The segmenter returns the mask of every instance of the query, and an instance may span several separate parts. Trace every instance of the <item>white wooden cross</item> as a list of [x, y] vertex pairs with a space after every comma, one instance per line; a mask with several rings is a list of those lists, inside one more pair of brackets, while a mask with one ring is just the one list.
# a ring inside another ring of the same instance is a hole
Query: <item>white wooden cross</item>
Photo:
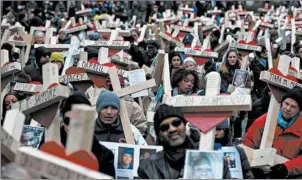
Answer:
[[14, 104], [13, 106], [19, 107], [22, 112], [26, 115], [31, 114], [35, 120], [47, 128], [49, 127], [54, 116], [54, 111], [56, 112], [58, 107], [56, 106], [61, 100], [69, 96], [69, 91], [68, 87], [66, 87], [59, 85], [49, 88], [52, 83], [58, 83], [59, 78], [58, 77], [58, 64], [48, 63], [42, 66], [43, 74], [43, 88], [45, 91], [40, 92], [40, 93]]
[[130, 126], [129, 116], [128, 116], [125, 103], [123, 96], [146, 89], [150, 88], [156, 85], [154, 79], [149, 80], [143, 83], [140, 83], [136, 85], [126, 87], [122, 89], [117, 75], [117, 70], [115, 67], [111, 67], [109, 71], [109, 74], [113, 89], [115, 92], [120, 98], [120, 105], [121, 103], [120, 110], [120, 115], [124, 132], [126, 141], [129, 144], [135, 144], [132, 132]]
[[[274, 72], [267, 71], [263, 71], [260, 75], [260, 79], [268, 83], [268, 85], [273, 95], [271, 97], [270, 103], [265, 124], [264, 131], [262, 135], [260, 147], [259, 149], [255, 150], [246, 146], [242, 144], [241, 147], [243, 147], [246, 153], [251, 166], [271, 166], [288, 161], [286, 158], [276, 154], [276, 149], [272, 148], [275, 132], [277, 124], [278, 113], [282, 96], [284, 90], [287, 89], [287, 90], [292, 88], [296, 85], [302, 87], [302, 85], [290, 80], [285, 78]], [[282, 74], [286, 76], [288, 72], [289, 62], [290, 64], [291, 58], [288, 56], [282, 55], [278, 65], [278, 69]], [[272, 70], [272, 63], [269, 63], [269, 69]]]
[[17, 62], [9, 62], [9, 59], [8, 50], [1, 50], [1, 92], [11, 80], [12, 76], [16, 73], [21, 71], [21, 63]]
[[[66, 146], [66, 150], [60, 146], [61, 142], [56, 139], [50, 139], [50, 141], [46, 141], [41, 147], [41, 150], [35, 149], [31, 147], [20, 147], [16, 156], [16, 163], [31, 172], [34, 172], [38, 174], [43, 177], [49, 178], [68, 179], [113, 179], [110, 176], [100, 173], [85, 166], [76, 163], [81, 161], [87, 164], [92, 161], [87, 162], [88, 156], [93, 157], [93, 156], [83, 153], [83, 151], [91, 153], [91, 149], [93, 140], [94, 125], [94, 121], [96, 116], [95, 110], [93, 108], [86, 105], [72, 105], [72, 117], [70, 123], [70, 128], [67, 139]], [[56, 125], [56, 128], [60, 129], [60, 126]]]
[[[179, 95], [171, 98], [166, 102], [170, 105], [181, 108], [185, 114], [185, 118], [190, 121], [191, 120], [194, 125], [200, 128], [202, 132], [201, 135], [199, 148], [207, 150], [213, 150], [214, 146], [215, 132], [215, 126], [223, 120], [230, 116], [234, 110], [244, 111], [251, 110], [251, 95], [228, 95], [230, 96], [222, 95], [218, 95], [220, 91], [220, 81], [221, 81], [219, 73], [215, 72], [210, 72], [206, 77], [207, 81], [206, 90], [206, 96], [185, 96]], [[202, 128], [201, 128], [200, 124], [203, 124]]]
[[21, 146], [20, 139], [22, 134], [24, 122], [25, 122], [25, 115], [17, 109], [11, 109], [6, 112], [6, 114], [4, 122], [3, 127], [1, 125], [1, 155], [3, 154], [9, 161], [13, 161], [15, 160], [15, 156], [19, 147]]

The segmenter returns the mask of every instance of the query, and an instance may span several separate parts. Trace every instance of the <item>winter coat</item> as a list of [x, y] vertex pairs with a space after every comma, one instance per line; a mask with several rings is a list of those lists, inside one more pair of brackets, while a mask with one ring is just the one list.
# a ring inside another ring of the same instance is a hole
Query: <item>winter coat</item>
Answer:
[[[95, 134], [98, 141], [113, 142], [126, 143], [124, 132], [120, 118], [118, 116], [118, 119], [110, 126], [103, 124], [101, 120], [100, 119], [96, 119], [95, 128]], [[146, 141], [145, 140], [142, 136], [137, 128], [131, 124], [130, 123], [131, 130], [133, 133], [134, 140], [136, 145], [147, 145]]]
[[[150, 158], [145, 160], [141, 160], [140, 163], [138, 170], [138, 174], [139, 178], [144, 179], [174, 179], [183, 178], [183, 174], [185, 159], [185, 155], [186, 149], [197, 149], [198, 145], [193, 143], [193, 142], [188, 136], [182, 148], [177, 148], [177, 150], [174, 150], [170, 148], [165, 148], [161, 151], [156, 153], [156, 157], [154, 158]], [[223, 179], [224, 178], [230, 179], [230, 173], [226, 163], [224, 163], [223, 175]]]
[[[95, 155], [98, 161], [99, 165], [99, 172], [104, 173], [110, 176], [115, 177], [114, 159], [114, 155], [112, 151], [107, 148], [99, 143], [95, 136], [93, 136], [93, 140], [91, 152]], [[64, 146], [66, 145], [67, 139], [67, 135], [65, 131], [63, 125], [60, 130], [61, 134], [61, 141]]]
[[[282, 129], [278, 124], [276, 128], [273, 144], [273, 148], [277, 149], [277, 154], [289, 159], [290, 160], [284, 163], [288, 170], [288, 176], [302, 175], [302, 127], [302, 114], [301, 112], [298, 118], [289, 128]], [[250, 147], [254, 149], [259, 149], [262, 135], [264, 130], [267, 113], [255, 120], [255, 121], [249, 129], [245, 135], [243, 139], [243, 144]]]
[[144, 113], [142, 108], [141, 108], [139, 104], [137, 104], [131, 96], [125, 96], [124, 99], [125, 99], [125, 103], [127, 108], [127, 112], [129, 117], [130, 123], [136, 127], [140, 132], [141, 134], [145, 134], [147, 130], [148, 126], [147, 118], [146, 117]]

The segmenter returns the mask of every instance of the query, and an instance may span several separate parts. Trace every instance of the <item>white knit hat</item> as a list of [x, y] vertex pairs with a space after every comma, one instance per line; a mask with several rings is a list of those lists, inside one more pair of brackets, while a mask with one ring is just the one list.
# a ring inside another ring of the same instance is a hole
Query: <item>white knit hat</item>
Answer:
[[184, 63], [182, 64], [185, 64], [187, 62], [192, 62], [196, 67], [197, 65], [197, 64], [195, 60], [193, 59], [195, 58], [190, 57], [186, 57], [188, 58], [184, 59]]

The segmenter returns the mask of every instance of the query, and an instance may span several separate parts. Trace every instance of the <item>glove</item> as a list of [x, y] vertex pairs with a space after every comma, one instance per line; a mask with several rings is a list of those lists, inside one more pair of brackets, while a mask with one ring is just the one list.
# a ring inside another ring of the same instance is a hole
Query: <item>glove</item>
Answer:
[[271, 179], [284, 179], [287, 175], [288, 177], [288, 170], [284, 164], [277, 164], [273, 166], [269, 169], [271, 169], [270, 176]]

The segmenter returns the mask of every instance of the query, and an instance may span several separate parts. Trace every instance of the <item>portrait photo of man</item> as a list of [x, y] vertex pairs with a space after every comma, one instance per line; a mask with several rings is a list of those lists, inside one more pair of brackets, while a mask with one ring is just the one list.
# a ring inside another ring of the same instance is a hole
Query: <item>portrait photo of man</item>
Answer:
[[140, 160], [146, 159], [154, 157], [156, 153], [156, 149], [142, 149], [144, 148], [140, 149]]
[[123, 147], [119, 147], [119, 152], [118, 165], [118, 169], [126, 169], [133, 170], [133, 162], [134, 152], [134, 148]]

